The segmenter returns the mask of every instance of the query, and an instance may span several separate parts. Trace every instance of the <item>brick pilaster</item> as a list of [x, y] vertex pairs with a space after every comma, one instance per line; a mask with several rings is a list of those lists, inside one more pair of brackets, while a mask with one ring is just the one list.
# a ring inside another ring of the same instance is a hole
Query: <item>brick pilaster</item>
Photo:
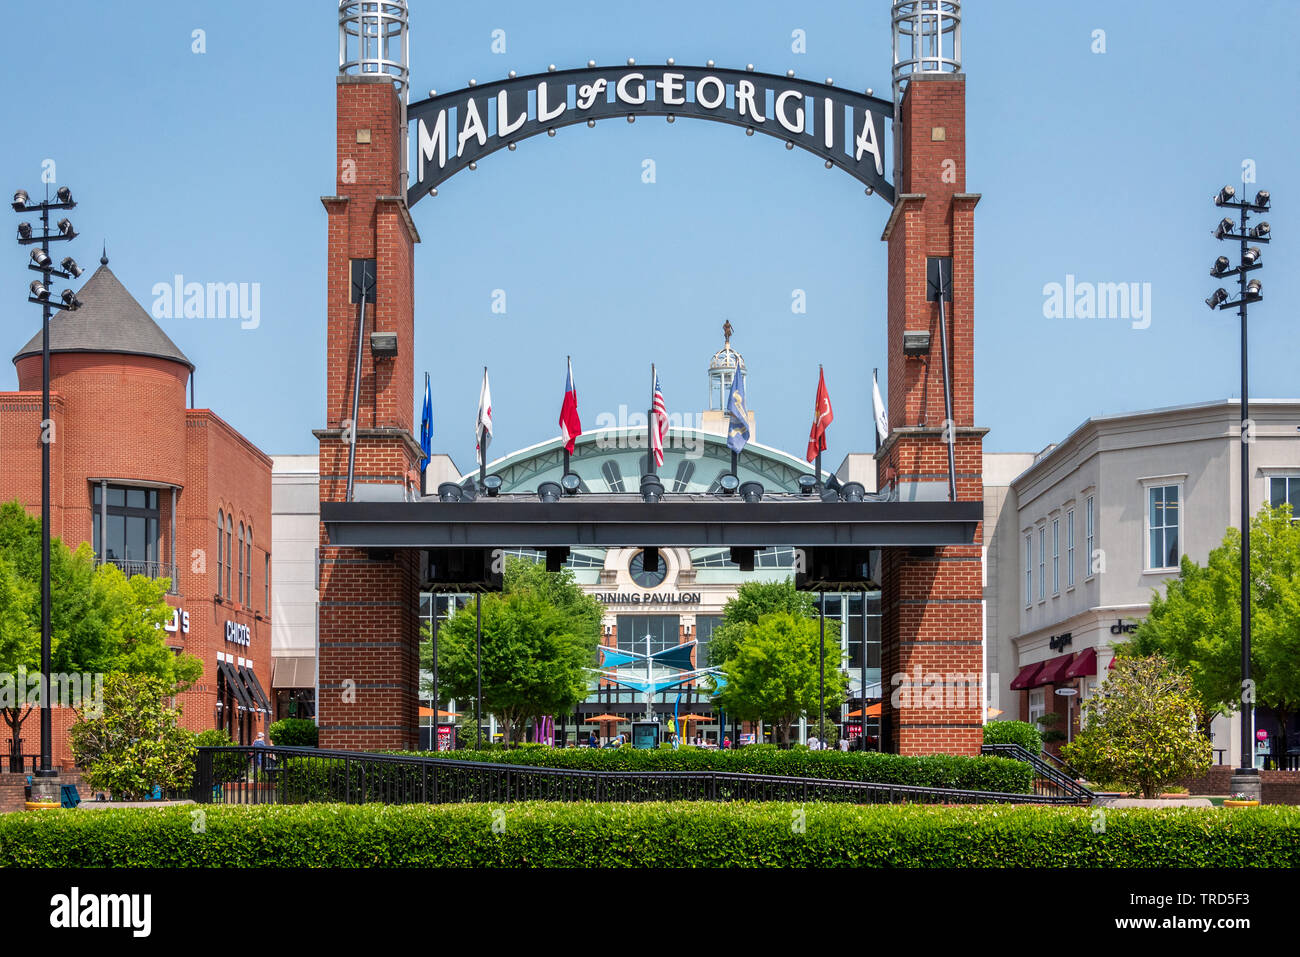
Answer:
[[[337, 161], [335, 195], [322, 198], [328, 215], [327, 426], [316, 433], [320, 443], [320, 501], [341, 501], [345, 499], [350, 435], [356, 437], [355, 484], [401, 486], [404, 494], [418, 489], [418, 446], [413, 437], [414, 397], [413, 328], [413, 246], [419, 239], [400, 191], [401, 112], [398, 97], [388, 78], [348, 76], [337, 80]], [[356, 749], [413, 748], [418, 744], [418, 553], [401, 551], [383, 554], [330, 547], [321, 528], [318, 721], [322, 746]], [[355, 259], [376, 259], [376, 302], [367, 306], [364, 333], [358, 336], [359, 304], [351, 301], [351, 262]], [[370, 355], [369, 334], [375, 331], [394, 332], [399, 350], [396, 359], [375, 359]], [[356, 421], [351, 423], [358, 341], [361, 349], [360, 396]]]
[[[943, 371], [938, 303], [926, 300], [927, 257], [951, 257], [953, 297], [946, 313], [951, 386], [957, 500], [982, 501], [982, 437], [985, 431], [973, 425], [973, 213], [978, 197], [965, 192], [965, 76], [958, 74], [913, 77], [903, 98], [897, 143], [901, 170], [896, 204], [882, 238], [888, 242], [888, 410], [891, 434], [877, 455], [878, 487], [898, 489], [902, 498], [946, 499], [948, 474]], [[983, 614], [981, 552], [981, 527], [972, 545], [928, 550], [887, 549], [882, 566], [882, 725], [886, 749], [905, 754], [978, 753], [983, 719], [981, 704]], [[931, 342], [928, 357], [906, 357], [903, 353], [903, 331], [929, 331]]]

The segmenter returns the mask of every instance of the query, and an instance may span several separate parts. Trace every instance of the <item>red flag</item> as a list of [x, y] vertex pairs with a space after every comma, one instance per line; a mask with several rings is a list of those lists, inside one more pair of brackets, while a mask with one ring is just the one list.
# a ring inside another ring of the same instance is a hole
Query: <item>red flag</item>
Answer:
[[568, 365], [568, 371], [565, 390], [559, 420], [562, 431], [562, 438], [566, 441], [565, 450], [572, 454], [576, 438], [583, 432], [577, 408], [576, 388], [573, 381], [571, 358]]
[[817, 453], [827, 450], [826, 435], [826, 430], [833, 420], [833, 411], [824, 379], [824, 372], [819, 369], [819, 382], [816, 395], [814, 419], [810, 432], [809, 442], [806, 455], [806, 461], [812, 462], [816, 459]]

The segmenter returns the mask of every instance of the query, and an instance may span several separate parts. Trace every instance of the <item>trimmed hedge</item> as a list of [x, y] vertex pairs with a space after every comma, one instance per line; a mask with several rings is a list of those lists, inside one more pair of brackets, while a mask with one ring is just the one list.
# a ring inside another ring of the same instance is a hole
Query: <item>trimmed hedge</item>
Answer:
[[682, 748], [678, 750], [555, 748], [538, 747], [507, 751], [486, 751], [418, 752], [423, 757], [584, 770], [653, 772], [671, 770], [715, 771], [833, 779], [996, 792], [1031, 793], [1033, 782], [1033, 769], [1026, 763], [1006, 758], [939, 755], [913, 757], [867, 752], [813, 751], [750, 747], [733, 750]]
[[1036, 725], [1019, 721], [991, 721], [983, 726], [983, 744], [1017, 744], [1024, 748], [1032, 755], [1039, 755], [1043, 748], [1043, 740], [1041, 731]]
[[[1096, 833], [1099, 809], [989, 806], [954, 808], [820, 804], [718, 804], [690, 802], [643, 804], [529, 803], [503, 807], [480, 804], [403, 806], [357, 805], [191, 807], [86, 811], [51, 810], [0, 816], [0, 865], [16, 867], [625, 867], [1026, 867], [1153, 868], [1300, 867], [1300, 808], [1268, 807], [1240, 810], [1183, 808], [1106, 810]], [[792, 827], [802, 813], [802, 828]]]

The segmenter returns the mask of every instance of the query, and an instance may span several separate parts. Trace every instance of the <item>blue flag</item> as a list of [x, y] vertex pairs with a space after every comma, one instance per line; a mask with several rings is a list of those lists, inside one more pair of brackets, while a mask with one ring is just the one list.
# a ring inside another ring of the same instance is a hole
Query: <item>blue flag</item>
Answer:
[[420, 444], [422, 453], [421, 470], [425, 468], [431, 458], [432, 420], [432, 407], [429, 375], [426, 373], [425, 391], [420, 434]]
[[738, 453], [742, 451], [750, 436], [750, 430], [745, 402], [744, 370], [737, 369], [732, 382], [726, 405], [729, 420], [727, 444], [731, 450]]

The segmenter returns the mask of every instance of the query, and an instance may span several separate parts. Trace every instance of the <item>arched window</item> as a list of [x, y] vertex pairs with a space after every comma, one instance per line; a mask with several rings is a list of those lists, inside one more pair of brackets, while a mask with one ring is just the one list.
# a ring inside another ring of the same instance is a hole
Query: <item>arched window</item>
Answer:
[[229, 599], [233, 597], [232, 583], [231, 579], [234, 562], [233, 537], [235, 520], [232, 514], [226, 528], [225, 596]]
[[244, 563], [245, 575], [245, 589], [246, 603], [251, 607], [253, 603], [252, 574], [253, 560], [252, 528], [250, 524], [247, 529], [245, 561]]
[[223, 593], [222, 587], [223, 579], [224, 548], [223, 541], [225, 529], [224, 512], [219, 509], [218, 518], [218, 538], [217, 569], [217, 586], [216, 591], [217, 597], [221, 597]]
[[244, 603], [244, 526], [242, 522], [238, 525], [238, 555], [237, 584], [238, 599], [241, 604]]

